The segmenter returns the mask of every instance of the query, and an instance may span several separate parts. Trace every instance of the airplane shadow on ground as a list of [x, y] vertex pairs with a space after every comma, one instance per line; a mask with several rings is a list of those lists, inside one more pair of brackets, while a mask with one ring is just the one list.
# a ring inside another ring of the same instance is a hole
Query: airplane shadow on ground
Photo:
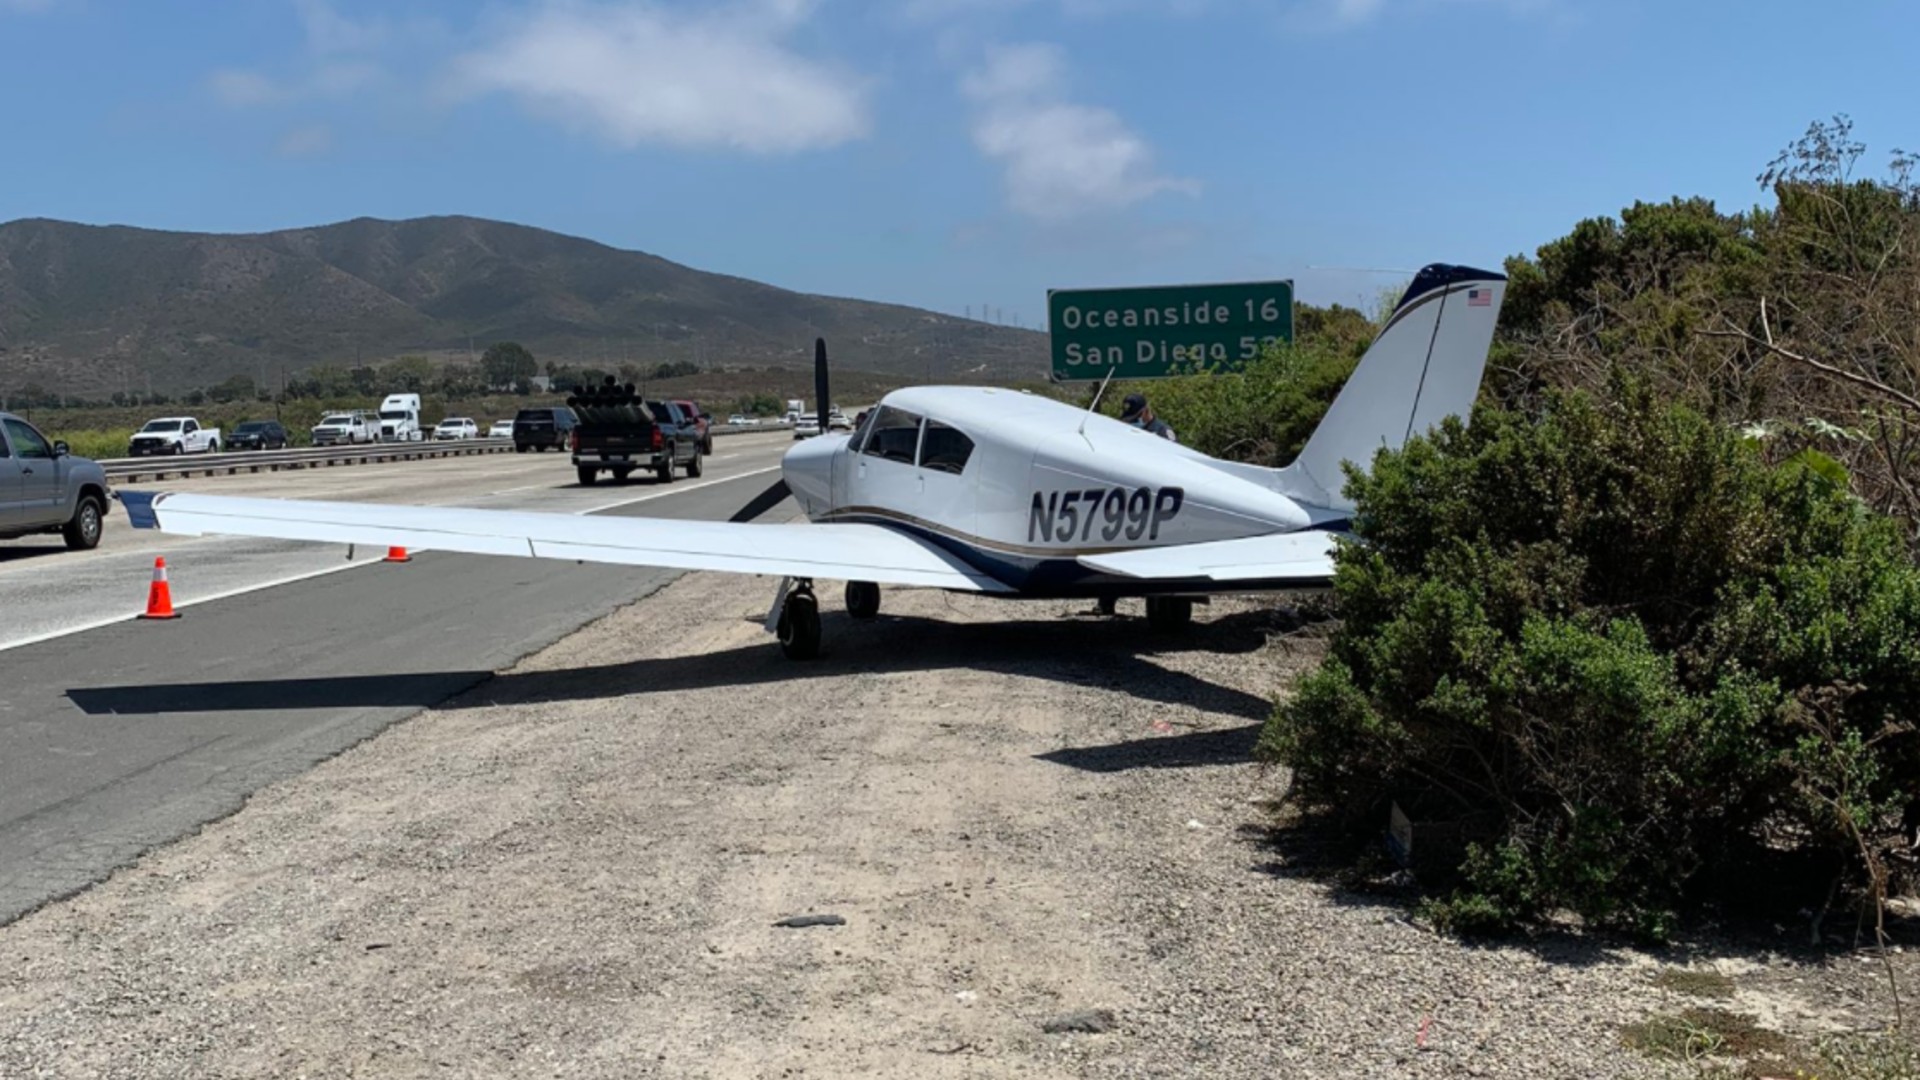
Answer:
[[813, 661], [789, 661], [772, 640], [714, 653], [502, 674], [473, 670], [70, 688], [65, 695], [88, 716], [438, 706], [471, 689], [470, 702], [506, 705], [599, 699], [652, 692], [725, 688], [851, 674], [970, 670], [1074, 684], [1122, 688], [1143, 700], [1198, 708], [1254, 722], [1225, 731], [1145, 738], [1108, 746], [1063, 749], [1040, 756], [1065, 766], [1093, 771], [1196, 765], [1248, 759], [1256, 727], [1273, 708], [1270, 699], [1157, 665], [1152, 656], [1188, 650], [1243, 654], [1262, 647], [1274, 625], [1266, 612], [1243, 612], [1195, 624], [1184, 635], [1154, 636], [1140, 619], [1073, 618], [954, 624], [931, 618], [885, 616], [861, 623], [833, 611], [824, 616], [828, 652]]

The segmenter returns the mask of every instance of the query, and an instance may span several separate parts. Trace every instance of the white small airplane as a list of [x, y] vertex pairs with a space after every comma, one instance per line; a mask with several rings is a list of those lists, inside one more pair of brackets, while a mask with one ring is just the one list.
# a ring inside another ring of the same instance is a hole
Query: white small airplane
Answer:
[[[121, 493], [134, 526], [190, 535], [217, 534], [771, 575], [783, 578], [767, 623], [790, 658], [813, 658], [821, 639], [815, 579], [844, 580], [847, 613], [858, 619], [878, 614], [881, 584], [980, 593], [1012, 599], [1145, 596], [1150, 626], [1168, 630], [1188, 623], [1196, 596], [1325, 587], [1333, 574], [1333, 548], [1354, 508], [1341, 494], [1343, 460], [1366, 466], [1378, 448], [1395, 448], [1451, 415], [1467, 416], [1476, 397], [1506, 287], [1504, 275], [1438, 263], [1421, 270], [1295, 462], [1279, 470], [1219, 460], [1096, 413], [1025, 392], [981, 387], [929, 386], [892, 391], [848, 434], [825, 434], [796, 443], [782, 458], [782, 479], [726, 523], [235, 497], [186, 493]], [[752, 521], [791, 494], [809, 523], [765, 524]], [[816, 344], [816, 390], [822, 412], [829, 405], [824, 341]]]

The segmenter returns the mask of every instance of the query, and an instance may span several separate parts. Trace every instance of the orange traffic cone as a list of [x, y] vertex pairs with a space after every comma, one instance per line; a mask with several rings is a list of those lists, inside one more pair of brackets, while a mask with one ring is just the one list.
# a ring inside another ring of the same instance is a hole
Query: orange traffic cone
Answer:
[[400, 563], [409, 562], [411, 558], [404, 547], [393, 546], [389, 548], [388, 553], [383, 561], [393, 563]]
[[146, 611], [139, 617], [143, 619], [174, 619], [180, 616], [172, 608], [167, 568], [163, 557], [157, 557], [155, 564]]

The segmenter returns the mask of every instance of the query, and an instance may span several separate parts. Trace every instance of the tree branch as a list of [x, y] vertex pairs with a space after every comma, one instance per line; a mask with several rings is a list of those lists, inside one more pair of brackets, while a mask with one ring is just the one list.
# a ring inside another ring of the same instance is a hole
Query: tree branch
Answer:
[[1920, 413], [1920, 399], [1873, 379], [1800, 354], [1732, 325], [1729, 320], [1730, 329], [1724, 330], [1701, 329], [1696, 332], [1704, 336], [1738, 338], [1761, 347], [1783, 358], [1806, 365], [1889, 398], [1911, 411]]

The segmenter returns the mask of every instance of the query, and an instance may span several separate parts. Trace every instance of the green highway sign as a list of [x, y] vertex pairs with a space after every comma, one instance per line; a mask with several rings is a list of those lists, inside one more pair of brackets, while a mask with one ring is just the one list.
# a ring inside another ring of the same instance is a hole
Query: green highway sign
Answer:
[[1217, 370], [1239, 369], [1271, 343], [1293, 341], [1293, 283], [1289, 281], [1085, 290], [1048, 290], [1048, 306], [1053, 378], [1057, 381], [1100, 380], [1111, 370], [1115, 379], [1157, 378], [1188, 372], [1202, 366]]

